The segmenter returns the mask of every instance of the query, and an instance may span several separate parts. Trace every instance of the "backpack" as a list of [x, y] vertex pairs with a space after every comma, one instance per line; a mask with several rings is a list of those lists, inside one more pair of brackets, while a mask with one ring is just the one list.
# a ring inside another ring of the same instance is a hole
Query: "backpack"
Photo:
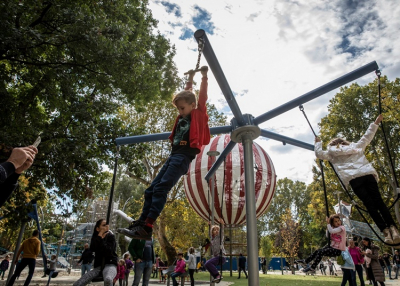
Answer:
[[344, 265], [345, 264], [345, 260], [344, 260], [342, 255], [339, 255], [337, 258], [337, 264], [340, 265]]

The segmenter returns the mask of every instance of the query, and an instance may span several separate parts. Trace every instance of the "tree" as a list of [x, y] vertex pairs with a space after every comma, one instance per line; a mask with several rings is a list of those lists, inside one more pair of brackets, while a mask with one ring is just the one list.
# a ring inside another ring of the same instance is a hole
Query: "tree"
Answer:
[[74, 203], [90, 196], [95, 184], [95, 179], [102, 170], [104, 165], [112, 166], [116, 137], [141, 133], [135, 126], [125, 126], [117, 114], [121, 105], [134, 106], [139, 110], [142, 105], [150, 100], [169, 97], [175, 90], [179, 82], [173, 60], [175, 50], [163, 36], [155, 32], [156, 23], [147, 7], [148, 1], [66, 1], [40, 1], [29, 0], [25, 1], [4, 1], [0, 3], [0, 13], [2, 20], [0, 25], [0, 124], [5, 127], [0, 132], [1, 150], [9, 150], [6, 146], [30, 145], [40, 133], [43, 140], [39, 147], [40, 151], [32, 168], [26, 174], [30, 184], [39, 182], [60, 196], [71, 198]]
[[298, 253], [300, 240], [301, 236], [299, 224], [296, 222], [294, 220], [290, 209], [287, 209], [282, 217], [282, 222], [280, 226], [280, 230], [277, 238], [275, 244], [279, 243], [279, 245], [283, 253], [288, 257], [290, 261], [290, 265], [292, 266], [292, 274], [296, 274], [293, 267], [294, 263], [294, 259]]
[[310, 220], [307, 210], [307, 206], [310, 201], [310, 196], [306, 189], [306, 185], [304, 182], [296, 181], [294, 182], [287, 178], [277, 180], [276, 188], [273, 200], [266, 213], [260, 219], [265, 222], [266, 231], [274, 232], [278, 230], [283, 215], [284, 215], [288, 208], [293, 211], [293, 217], [302, 225], [307, 225]]
[[260, 243], [261, 247], [260, 248], [260, 254], [266, 261], [266, 268], [265, 270], [267, 274], [269, 263], [271, 261], [272, 255], [272, 250], [273, 244], [271, 241], [271, 237], [269, 236], [263, 236], [262, 238], [261, 236]]

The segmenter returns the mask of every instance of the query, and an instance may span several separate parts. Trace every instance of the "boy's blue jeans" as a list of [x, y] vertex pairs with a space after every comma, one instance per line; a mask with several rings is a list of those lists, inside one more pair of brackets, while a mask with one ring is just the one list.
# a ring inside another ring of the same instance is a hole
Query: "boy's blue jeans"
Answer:
[[143, 221], [148, 217], [154, 220], [156, 220], [160, 214], [164, 207], [167, 200], [168, 193], [181, 177], [183, 175], [187, 173], [190, 164], [192, 160], [191, 156], [183, 154], [171, 154], [150, 186], [150, 187], [145, 190], [144, 196], [145, 200], [141, 215], [139, 219]]

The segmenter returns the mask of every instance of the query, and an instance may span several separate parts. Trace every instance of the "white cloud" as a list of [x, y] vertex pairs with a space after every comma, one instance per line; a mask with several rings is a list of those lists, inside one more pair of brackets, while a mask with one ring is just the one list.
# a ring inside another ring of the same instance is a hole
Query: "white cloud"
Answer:
[[[160, 1], [150, 1], [150, 8], [154, 16], [159, 22], [158, 28], [177, 48], [176, 61], [180, 74], [195, 67], [197, 56], [197, 44], [193, 37], [182, 40], [182, 29], [186, 28], [194, 32], [198, 29], [192, 19], [199, 13], [199, 8], [204, 12], [213, 28], [213, 34], [206, 34], [209, 40], [233, 92], [237, 94], [236, 100], [243, 113], [249, 113], [256, 117], [295, 98], [366, 64], [374, 60], [379, 64], [383, 74], [392, 79], [400, 76], [400, 41], [398, 37], [400, 26], [400, 7], [395, 0], [361, 1], [334, 0], [329, 2], [310, 0], [290, 1], [286, 0], [266, 1], [217, 1], [205, 0], [200, 2], [191, 0], [163, 1], [171, 4], [169, 14]], [[279, 178], [287, 177], [309, 183], [312, 179], [311, 167], [314, 162], [314, 152], [295, 147], [284, 146], [278, 141], [257, 139], [258, 143], [268, 152], [274, 163]], [[313, 144], [313, 135], [301, 112], [296, 108], [260, 125], [261, 128]], [[304, 104], [305, 109], [314, 129], [318, 132], [318, 122], [327, 112], [327, 107], [336, 90]], [[221, 110], [230, 110], [214, 77], [209, 75], [209, 99]], [[373, 80], [376, 76], [372, 73], [357, 80], [361, 85]], [[170, 11], [180, 11], [180, 18]], [[202, 65], [206, 64], [206, 59], [202, 58]], [[227, 111], [228, 117], [233, 115]]]

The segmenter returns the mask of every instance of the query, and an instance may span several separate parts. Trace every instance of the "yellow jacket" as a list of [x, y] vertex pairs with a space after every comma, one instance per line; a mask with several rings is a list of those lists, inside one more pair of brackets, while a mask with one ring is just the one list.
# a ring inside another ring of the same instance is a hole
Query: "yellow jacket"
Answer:
[[31, 237], [31, 238], [24, 240], [20, 247], [19, 252], [20, 254], [23, 250], [23, 258], [36, 258], [40, 251], [40, 240], [36, 237]]

